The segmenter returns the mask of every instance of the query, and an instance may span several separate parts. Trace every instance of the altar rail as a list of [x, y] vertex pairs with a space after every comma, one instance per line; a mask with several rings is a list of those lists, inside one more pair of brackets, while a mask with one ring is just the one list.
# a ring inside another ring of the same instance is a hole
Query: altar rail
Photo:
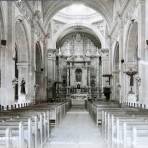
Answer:
[[35, 103], [18, 103], [11, 105], [7, 105], [3, 106], [5, 105], [0, 105], [0, 111], [9, 110], [17, 109], [27, 107], [34, 104]]
[[137, 102], [129, 102], [126, 101], [121, 103], [124, 107], [125, 106], [136, 108], [143, 109], [148, 109], [148, 106], [145, 104]]
[[79, 89], [75, 87], [67, 87], [67, 95], [76, 94], [78, 93], [83, 94], [91, 94], [92, 99], [93, 98], [96, 98], [100, 91], [100, 88], [98, 87], [82, 87]]

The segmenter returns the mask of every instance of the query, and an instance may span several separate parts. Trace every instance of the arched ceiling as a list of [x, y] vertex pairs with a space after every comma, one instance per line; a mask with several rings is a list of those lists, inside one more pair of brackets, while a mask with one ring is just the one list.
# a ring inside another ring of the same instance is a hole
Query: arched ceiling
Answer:
[[46, 29], [47, 29], [47, 28], [49, 24], [50, 19], [60, 10], [72, 4], [76, 3], [80, 3], [85, 5], [95, 10], [101, 14], [105, 19], [106, 20], [109, 27], [110, 27], [112, 21], [113, 13], [113, 2], [114, 0], [84, 0], [75, 1], [69, 0], [62, 0], [62, 2], [61, 2], [58, 0], [53, 0], [49, 1], [43, 1], [43, 9], [44, 21], [44, 25]]
[[64, 38], [60, 38], [57, 42], [57, 48], [61, 47], [62, 45], [65, 41], [67, 39], [73, 35], [74, 34], [78, 34], [76, 33], [80, 34], [79, 33], [84, 36], [86, 36], [93, 42], [96, 47], [101, 48], [101, 44], [100, 40], [91, 34], [85, 32], [79, 31], [75, 31], [77, 32], [71, 32], [67, 34], [64, 36], [62, 37]]
[[64, 8], [56, 13], [52, 18], [54, 20], [58, 20], [62, 22], [67, 24], [67, 23], [71, 24], [69, 23], [82, 23], [82, 22], [86, 24], [96, 23], [96, 22], [100, 21], [104, 21], [106, 22], [100, 13], [99, 13], [93, 9], [83, 4], [73, 4], [69, 6]]
[[57, 42], [57, 46], [60, 46], [62, 43], [70, 34], [75, 33], [83, 33], [87, 35], [94, 43], [98, 48], [101, 48], [102, 47], [101, 42], [97, 35], [89, 28], [82, 26], [72, 26], [74, 27], [70, 27], [61, 34], [58, 38], [56, 42]]

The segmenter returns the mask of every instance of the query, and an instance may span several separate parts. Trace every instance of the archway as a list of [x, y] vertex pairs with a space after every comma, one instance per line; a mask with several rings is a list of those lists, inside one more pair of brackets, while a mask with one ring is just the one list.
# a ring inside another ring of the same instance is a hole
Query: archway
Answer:
[[95, 37], [96, 39], [100, 41], [101, 45], [101, 48], [104, 48], [105, 47], [104, 43], [104, 39], [103, 35], [98, 31], [100, 30], [97, 30], [94, 26], [85, 24], [68, 24], [66, 25], [58, 31], [55, 35], [53, 39], [53, 46], [56, 47], [56, 43], [58, 42], [68, 34], [75, 32], [83, 32]]
[[[61, 48], [62, 49], [61, 47], [65, 45], [63, 44], [67, 44], [68, 41], [70, 45], [71, 44], [72, 47], [73, 45], [72, 49], [77, 48], [76, 46], [76, 44], [74, 48], [74, 45], [74, 44], [78, 43], [82, 46], [84, 47], [82, 48], [86, 48], [87, 51], [87, 49], [90, 50], [90, 49], [87, 48], [90, 48], [90, 45], [89, 47], [86, 45], [92, 44], [94, 48], [95, 46], [96, 48], [96, 52], [97, 54], [97, 49], [101, 49], [102, 45], [100, 39], [91, 32], [86, 31], [82, 29], [79, 30], [78, 27], [77, 30], [73, 30], [69, 32], [66, 33], [68, 34], [61, 34], [61, 37], [60, 35], [56, 42], [56, 47], [57, 49]], [[80, 43], [81, 40], [81, 44]]]
[[[27, 37], [27, 35], [24, 24], [23, 23], [21, 20], [17, 20], [15, 24], [15, 47], [14, 54], [15, 52], [13, 59], [14, 57], [15, 65], [15, 77], [17, 78], [18, 84], [18, 90], [15, 89], [15, 92], [14, 92], [16, 95], [15, 95], [17, 101], [17, 98], [19, 103], [20, 101], [20, 103], [24, 101], [25, 101], [26, 97], [25, 99], [24, 97], [22, 101], [21, 89], [21, 85], [20, 85], [23, 79], [24, 79], [25, 83], [25, 88], [26, 92], [25, 97], [28, 94], [29, 82], [28, 83], [29, 77], [29, 47]], [[17, 91], [18, 91], [18, 98], [16, 96], [17, 94]]]
[[114, 76], [114, 99], [118, 101], [119, 101], [120, 95], [120, 89], [119, 91], [120, 87], [119, 84], [120, 86], [119, 81], [119, 71], [120, 73], [119, 68], [119, 42], [116, 42], [115, 48], [114, 51], [113, 68]]
[[[126, 54], [126, 71], [129, 71], [131, 69], [138, 72], [138, 24], [135, 20], [135, 22], [131, 22], [130, 26], [129, 27], [127, 39]], [[134, 79], [133, 93], [135, 94], [135, 99], [133, 96], [135, 102], [136, 100], [137, 99], [139, 94], [137, 94], [138, 92], [138, 84], [136, 83], [136, 79]], [[130, 80], [128, 76], [126, 76], [126, 80], [127, 79], [125, 87], [126, 87], [126, 91], [125, 89], [127, 95], [129, 95], [130, 85], [129, 87]], [[131, 100], [132, 102], [132, 99]]]
[[[92, 88], [91, 89], [91, 91], [92, 95], [95, 99], [98, 94], [98, 90], [97, 89], [99, 85], [99, 76], [98, 72], [100, 67], [98, 62], [99, 60], [99, 49], [100, 51], [102, 46], [99, 39], [91, 33], [85, 32], [79, 30], [68, 33], [57, 40], [57, 46], [56, 46], [59, 51], [58, 57], [60, 65], [58, 67], [59, 72], [56, 72], [62, 74], [66, 66], [66, 70], [67, 76], [66, 74], [67, 80], [66, 78], [67, 84], [67, 88], [71, 89], [70, 90], [70, 93], [77, 93], [78, 86], [81, 86], [81, 88], [80, 93], [82, 93], [81, 91], [85, 91], [83, 93], [87, 93], [88, 89]], [[63, 75], [59, 75], [59, 80], [64, 81], [63, 77], [60, 77]]]
[[130, 64], [135, 64], [135, 65], [137, 64], [138, 52], [138, 24], [137, 22], [133, 22], [130, 26], [128, 34], [127, 43], [127, 55], [126, 60], [129, 64], [132, 63]]
[[[49, 19], [48, 17], [47, 25], [45, 22], [48, 31], [51, 32], [49, 42], [49, 49], [50, 47], [49, 53], [50, 57], [48, 61], [48, 65], [53, 68], [49, 68], [55, 70], [54, 74], [53, 74], [56, 80], [57, 81], [64, 82], [66, 77], [67, 86], [68, 88], [70, 84], [70, 88], [74, 87], [75, 89], [76, 85], [75, 76], [75, 72], [76, 68], [82, 68], [83, 73], [82, 74], [82, 81], [81, 86], [87, 88], [89, 85], [89, 87], [93, 87], [95, 94], [99, 93], [96, 91], [98, 91], [96, 87], [100, 86], [99, 81], [100, 77], [98, 76], [101, 75], [99, 71], [99, 49], [104, 48], [105, 48], [105, 38], [104, 31], [105, 33], [105, 28], [104, 26], [107, 26], [106, 20], [97, 11], [93, 10], [95, 17], [93, 17], [93, 21], [91, 17], [93, 15], [88, 13], [83, 16], [85, 19], [80, 19], [82, 15], [80, 12], [79, 16], [77, 12], [76, 17], [74, 17], [75, 14], [71, 16], [72, 15], [67, 14], [67, 10], [65, 15], [61, 17], [63, 18], [58, 18], [57, 14], [61, 15], [62, 8], [67, 9], [67, 6], [71, 7], [70, 5], [74, 3], [70, 3], [70, 4], [60, 8], [61, 9], [57, 9], [55, 13], [57, 15], [52, 15], [52, 20], [50, 15]], [[69, 22], [69, 20], [65, 21], [65, 16], [69, 16], [72, 17], [74, 21]], [[62, 73], [66, 66], [66, 75], [65, 75], [61, 77]], [[67, 67], [69, 67], [68, 64], [70, 64], [73, 69], [68, 70]], [[57, 62], [53, 63], [53, 59], [57, 60]], [[58, 49], [58, 51], [54, 50], [51, 49]], [[103, 25], [104, 25], [102, 28], [99, 27]], [[75, 22], [74, 18], [77, 18]], [[86, 20], [90, 19], [89, 22]], [[99, 14], [99, 18], [97, 17]], [[65, 60], [67, 57], [67, 61]], [[60, 63], [59, 65], [56, 63]], [[72, 12], [71, 8], [70, 11]], [[85, 7], [84, 5], [83, 8]], [[89, 5], [87, 8], [88, 9]], [[90, 9], [92, 8], [91, 6]], [[50, 21], [50, 26], [49, 24]], [[72, 66], [75, 65], [77, 66]], [[89, 68], [92, 67], [94, 68]], [[50, 78], [49, 74], [48, 75]], [[71, 78], [73, 77], [74, 79]]]

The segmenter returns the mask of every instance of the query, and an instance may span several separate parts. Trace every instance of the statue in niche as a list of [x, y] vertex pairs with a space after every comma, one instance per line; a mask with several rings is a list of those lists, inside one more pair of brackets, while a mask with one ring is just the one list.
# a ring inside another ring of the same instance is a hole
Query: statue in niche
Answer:
[[21, 85], [21, 94], [26, 94], [25, 87], [25, 83], [26, 83], [23, 77], [22, 79], [20, 87]]
[[76, 69], [75, 74], [76, 78], [76, 82], [81, 82], [82, 80], [82, 70], [80, 69]]

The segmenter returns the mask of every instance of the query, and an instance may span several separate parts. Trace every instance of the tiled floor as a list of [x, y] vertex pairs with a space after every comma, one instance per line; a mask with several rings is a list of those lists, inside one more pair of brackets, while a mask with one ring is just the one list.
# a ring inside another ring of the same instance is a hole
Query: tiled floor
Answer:
[[60, 124], [60, 125], [53, 130], [50, 141], [46, 144], [45, 148], [105, 148], [107, 147], [102, 136], [101, 135], [100, 129], [97, 127], [90, 117], [88, 113], [85, 109], [73, 108], [67, 114], [65, 118]]

